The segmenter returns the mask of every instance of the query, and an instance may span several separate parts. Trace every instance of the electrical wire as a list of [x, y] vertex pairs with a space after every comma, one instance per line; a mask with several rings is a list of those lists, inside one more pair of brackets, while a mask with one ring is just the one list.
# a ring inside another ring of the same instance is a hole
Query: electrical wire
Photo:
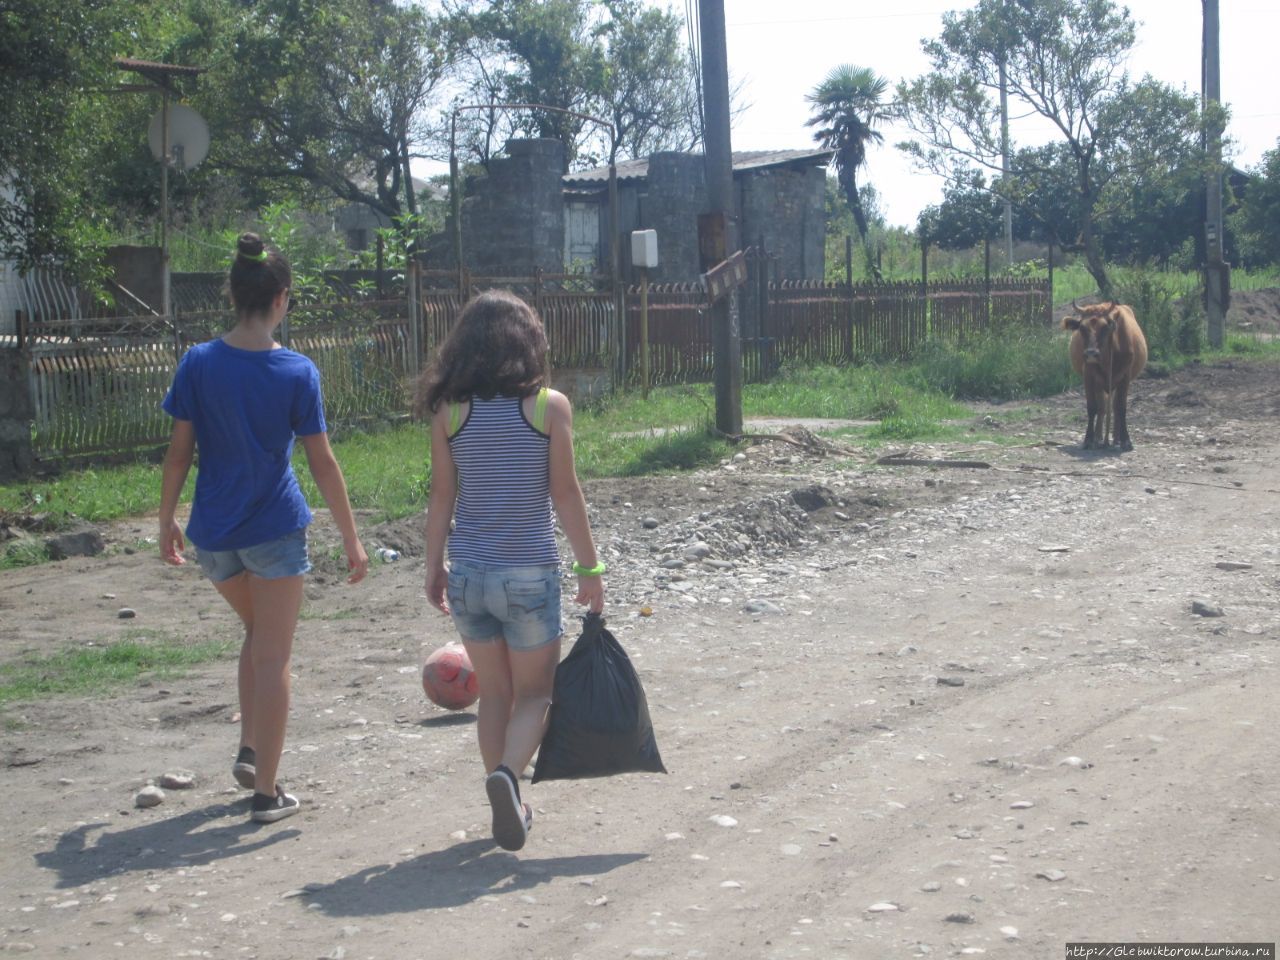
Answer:
[[706, 121], [702, 85], [702, 60], [700, 38], [700, 13], [699, 0], [685, 0], [686, 21], [697, 109], [697, 116], [699, 127], [699, 137], [704, 149], [706, 141], [705, 134]]

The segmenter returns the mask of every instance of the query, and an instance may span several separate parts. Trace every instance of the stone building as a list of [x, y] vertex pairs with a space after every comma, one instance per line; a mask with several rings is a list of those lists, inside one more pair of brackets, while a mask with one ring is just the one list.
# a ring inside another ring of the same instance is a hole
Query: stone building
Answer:
[[[824, 272], [825, 240], [825, 169], [832, 154], [828, 150], [804, 150], [733, 152], [733, 177], [739, 246], [762, 243], [777, 260], [778, 276], [789, 279], [822, 279]], [[631, 279], [628, 237], [633, 230], [654, 229], [658, 236], [659, 268], [650, 272], [651, 281], [664, 283], [694, 280], [701, 274], [696, 219], [708, 206], [702, 154], [664, 152], [618, 164], [619, 234], [623, 241], [621, 263], [624, 276]], [[594, 262], [602, 272], [608, 268], [608, 167], [566, 174], [566, 262]]]
[[[608, 167], [566, 174], [564, 146], [559, 140], [510, 140], [505, 155], [492, 159], [486, 175], [467, 178], [462, 208], [463, 259], [471, 271], [487, 275], [526, 276], [539, 268], [549, 273], [578, 268], [607, 273], [609, 262]], [[741, 246], [762, 242], [777, 260], [778, 276], [789, 279], [821, 279], [824, 272], [825, 236], [825, 170], [831, 151], [803, 150], [733, 153], [736, 212]], [[620, 261], [624, 277], [631, 281], [629, 233], [642, 228], [657, 231], [660, 266], [649, 274], [653, 282], [691, 281], [701, 274], [696, 220], [708, 207], [702, 154], [664, 152], [617, 164]], [[452, 223], [428, 245], [428, 259], [433, 266], [454, 267]]]

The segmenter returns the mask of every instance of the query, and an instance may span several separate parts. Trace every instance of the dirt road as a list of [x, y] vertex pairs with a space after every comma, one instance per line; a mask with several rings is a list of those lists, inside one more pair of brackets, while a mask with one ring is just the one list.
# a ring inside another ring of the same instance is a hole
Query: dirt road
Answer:
[[[1138, 382], [1131, 405], [1132, 454], [1081, 452], [1084, 406], [1078, 394], [1035, 405], [989, 407], [973, 424], [1006, 440], [902, 449], [912, 459], [963, 459], [989, 467], [872, 466], [862, 457], [771, 441], [698, 475], [590, 484], [588, 493], [599, 541], [611, 567], [609, 622], [643, 675], [668, 775], [525, 785], [538, 816], [528, 848], [514, 856], [491, 845], [472, 716], [434, 709], [418, 687], [418, 664], [452, 632], [421, 600], [421, 541], [412, 522], [371, 529], [368, 540], [403, 552], [355, 589], [324, 564], [311, 584], [296, 651], [295, 706], [281, 775], [305, 802], [302, 815], [275, 826], [252, 827], [228, 773], [236, 738], [231, 662], [101, 699], [26, 704], [5, 713], [0, 949], [43, 957], [506, 958], [1062, 957], [1068, 941], [1276, 941], [1280, 936], [1280, 447], [1280, 369], [1237, 362]], [[0, 574], [0, 657], [111, 638], [133, 628], [194, 637], [232, 637], [236, 624], [193, 568], [167, 569], [146, 549]], [[135, 809], [135, 792], [164, 773], [184, 771], [196, 781], [152, 809]], [[106, 532], [118, 546], [153, 534], [142, 521]]]

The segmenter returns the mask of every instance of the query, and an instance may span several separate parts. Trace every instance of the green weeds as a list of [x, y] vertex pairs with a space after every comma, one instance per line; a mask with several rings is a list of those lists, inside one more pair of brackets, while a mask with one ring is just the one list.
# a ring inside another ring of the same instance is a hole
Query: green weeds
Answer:
[[139, 629], [126, 632], [121, 639], [70, 648], [48, 656], [27, 657], [0, 665], [0, 705], [58, 695], [96, 696], [144, 677], [167, 679], [181, 676], [187, 668], [230, 656], [238, 647], [230, 641], [207, 641], [188, 643], [163, 632]]

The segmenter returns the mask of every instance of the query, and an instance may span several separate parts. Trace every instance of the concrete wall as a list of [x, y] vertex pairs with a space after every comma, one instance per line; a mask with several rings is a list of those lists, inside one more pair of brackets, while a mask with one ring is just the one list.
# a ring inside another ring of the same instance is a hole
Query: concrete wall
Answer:
[[[792, 168], [762, 168], [737, 172], [734, 179], [740, 246], [754, 245], [762, 239], [770, 253], [778, 257], [779, 276], [788, 279], [822, 279], [824, 271], [825, 241], [825, 170], [819, 166]], [[647, 179], [641, 183], [626, 183], [619, 188], [620, 232], [625, 240], [634, 229], [655, 229], [658, 235], [659, 268], [650, 273], [651, 282], [662, 283], [695, 281], [701, 272], [697, 233], [697, 216], [708, 208], [702, 155], [662, 153], [651, 155]], [[623, 244], [624, 277], [634, 283], [628, 242]]]
[[746, 171], [735, 176], [740, 218], [740, 241], [742, 246], [754, 245], [762, 239], [771, 256], [777, 256], [779, 276], [786, 279], [822, 279], [824, 272], [825, 244], [825, 170], [820, 166], [800, 168], [768, 168]]
[[[505, 149], [507, 155], [491, 159], [487, 175], [468, 179], [462, 207], [463, 255], [468, 268], [477, 273], [507, 276], [531, 276], [537, 269], [559, 273], [564, 268], [564, 193], [561, 179], [567, 169], [563, 142], [551, 139], [510, 140]], [[451, 223], [444, 235], [451, 236]]]
[[16, 332], [16, 314], [18, 310], [28, 310], [23, 282], [13, 265], [7, 261], [0, 260], [0, 336], [14, 336]]
[[31, 447], [31, 426], [34, 416], [29, 390], [29, 379], [26, 359], [19, 351], [12, 349], [0, 349], [0, 482], [8, 482], [29, 474], [34, 464]]
[[557, 367], [551, 371], [551, 385], [557, 390], [565, 394], [575, 406], [596, 401], [608, 395], [612, 388], [612, 376], [609, 370], [603, 367], [583, 368]]
[[[156, 246], [135, 246], [121, 245], [109, 248], [106, 253], [106, 264], [115, 280], [159, 314], [163, 311], [161, 249]], [[117, 295], [119, 312], [123, 314], [132, 314], [138, 311], [137, 305], [122, 295]]]
[[651, 273], [651, 281], [665, 283], [696, 280], [700, 273], [697, 226], [699, 214], [706, 211], [708, 206], [703, 156], [673, 152], [663, 152], [650, 155], [647, 179], [644, 192], [639, 199], [639, 212], [642, 228], [657, 230], [659, 267]]
[[[468, 179], [462, 212], [464, 261], [474, 273], [508, 276], [530, 276], [537, 269], [557, 273], [564, 269], [565, 231], [564, 146], [556, 140], [512, 140], [506, 145], [507, 156], [492, 159], [487, 175]], [[697, 230], [698, 216], [708, 208], [703, 155], [661, 151], [650, 156], [646, 179], [621, 181], [618, 188], [620, 265], [626, 282], [638, 280], [630, 264], [630, 232], [650, 228], [658, 233], [659, 267], [650, 272], [651, 283], [693, 282], [701, 275]], [[825, 222], [825, 170], [820, 166], [751, 169], [734, 174], [740, 243], [745, 247], [763, 239], [768, 250], [779, 258], [779, 276], [789, 279], [821, 279], [824, 272]], [[609, 217], [606, 190], [575, 193], [576, 201], [598, 201], [601, 242], [598, 263], [607, 272], [609, 261]], [[429, 241], [425, 253], [429, 267], [453, 268], [452, 224]]]

